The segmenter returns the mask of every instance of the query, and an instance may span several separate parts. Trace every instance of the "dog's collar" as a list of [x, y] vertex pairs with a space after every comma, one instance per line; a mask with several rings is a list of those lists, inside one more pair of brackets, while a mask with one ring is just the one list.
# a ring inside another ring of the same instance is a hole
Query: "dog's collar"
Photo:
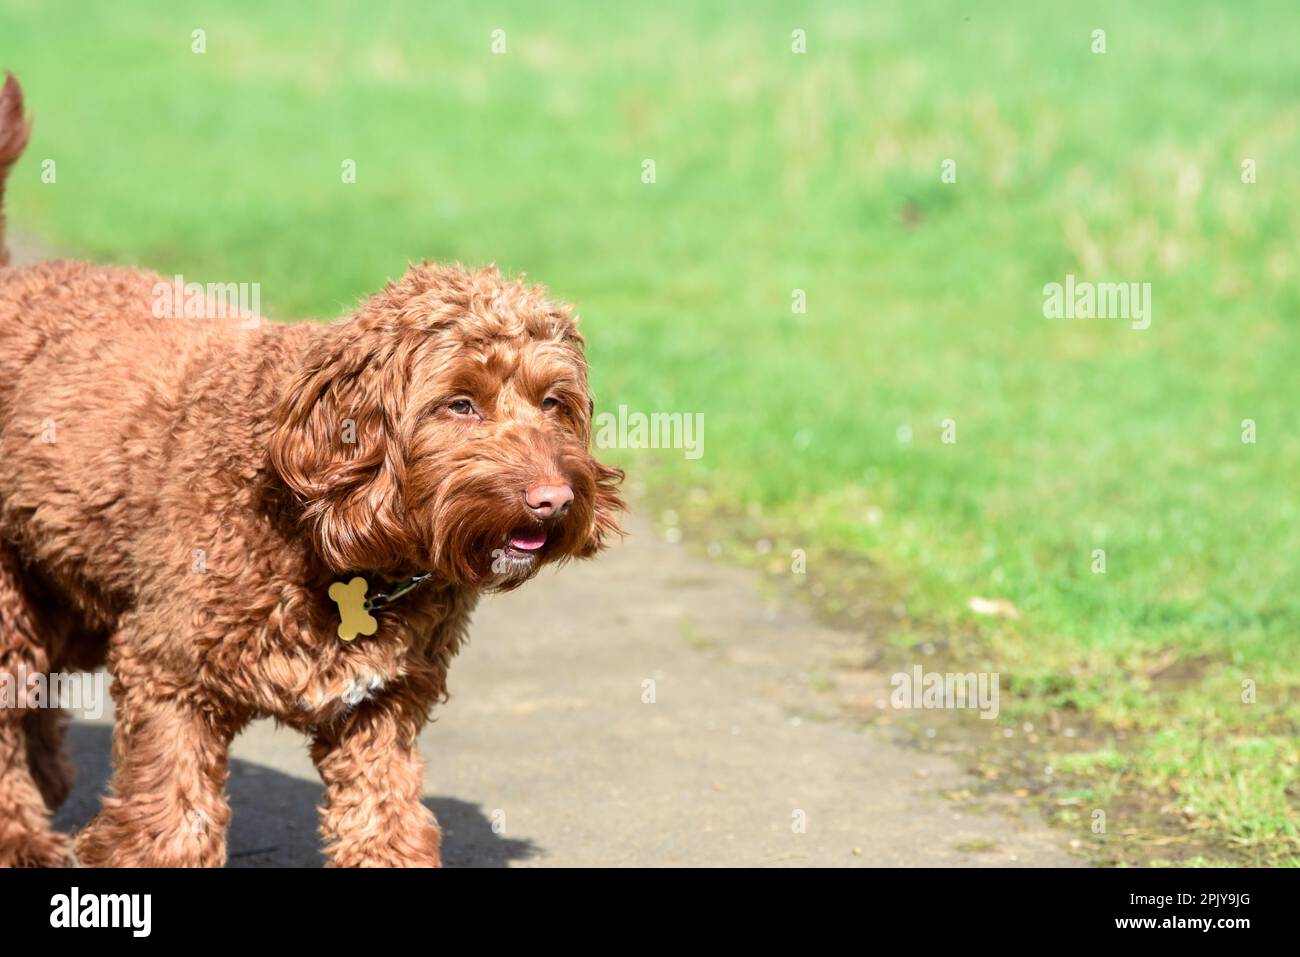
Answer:
[[402, 580], [393, 585], [392, 590], [385, 593], [379, 593], [365, 601], [366, 610], [379, 610], [428, 581], [433, 577], [432, 573], [422, 573]]
[[426, 582], [433, 577], [431, 573], [422, 573], [402, 580], [393, 585], [389, 591], [378, 593], [371, 598], [366, 597], [369, 585], [365, 577], [355, 576], [347, 582], [337, 581], [330, 585], [328, 595], [337, 605], [339, 614], [338, 637], [345, 642], [350, 642], [359, 635], [373, 635], [378, 629], [378, 622], [370, 613], [380, 610]]

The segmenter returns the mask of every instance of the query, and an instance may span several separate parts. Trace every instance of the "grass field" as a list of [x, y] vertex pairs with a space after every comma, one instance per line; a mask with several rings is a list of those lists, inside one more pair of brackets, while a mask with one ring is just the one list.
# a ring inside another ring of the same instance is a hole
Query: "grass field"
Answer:
[[[1300, 108], [1299, 9], [1292, 3], [811, 3], [662, 3], [616, 10], [582, 3], [284, 5], [180, 2], [155, 6], [7, 0], [0, 10], [0, 64], [22, 75], [37, 119], [35, 142], [9, 189], [10, 223], [65, 248], [205, 280], [262, 282], [262, 307], [275, 317], [332, 316], [415, 258], [491, 260], [544, 281], [583, 313], [601, 406], [705, 413], [705, 455], [621, 453], [654, 502], [710, 525], [741, 514], [732, 551], [757, 523], [779, 546], [809, 550], [809, 577], [859, 556], [904, 588], [909, 615], [955, 634], [954, 661], [1000, 671], [1009, 685], [1008, 721], [1071, 708], [1128, 743], [1069, 758], [1105, 798], [1119, 788], [1192, 809], [1224, 851], [1269, 863], [1300, 861], [1300, 626], [1297, 398], [1300, 394]], [[1152, 283], [1153, 322], [1045, 319], [1042, 288], [1065, 277]], [[1020, 619], [974, 618], [965, 607], [974, 594], [1014, 602]], [[825, 602], [851, 609], [828, 570]], [[40, 183], [41, 160], [56, 160], [57, 183]], [[791, 53], [793, 29], [806, 30], [807, 53]], [[956, 160], [956, 183], [941, 182], [943, 160]], [[1096, 28], [1106, 29], [1106, 53], [1091, 52]], [[340, 181], [346, 159], [356, 161], [356, 184]], [[1245, 159], [1256, 161], [1257, 182], [1242, 183]], [[494, 29], [505, 30], [505, 53], [491, 52]], [[794, 290], [806, 292], [806, 313], [792, 313]], [[197, 28], [206, 31], [206, 53], [190, 50]], [[645, 159], [655, 160], [656, 182], [641, 181]], [[1244, 679], [1256, 685], [1256, 703], [1242, 703]]]

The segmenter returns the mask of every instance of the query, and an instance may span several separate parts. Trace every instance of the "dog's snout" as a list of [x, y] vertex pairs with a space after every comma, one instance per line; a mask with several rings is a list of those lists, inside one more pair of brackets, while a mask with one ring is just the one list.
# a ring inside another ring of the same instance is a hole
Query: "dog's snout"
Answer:
[[574, 497], [571, 487], [567, 484], [538, 484], [529, 487], [525, 492], [525, 499], [529, 509], [542, 518], [557, 517], [567, 511]]

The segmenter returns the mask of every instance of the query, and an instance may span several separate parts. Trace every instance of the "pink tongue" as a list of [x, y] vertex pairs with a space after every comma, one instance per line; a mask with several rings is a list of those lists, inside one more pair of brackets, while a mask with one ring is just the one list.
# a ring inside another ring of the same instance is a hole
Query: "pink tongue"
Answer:
[[547, 537], [545, 530], [538, 530], [512, 535], [509, 543], [512, 547], [526, 551], [532, 551], [540, 548], [545, 544]]

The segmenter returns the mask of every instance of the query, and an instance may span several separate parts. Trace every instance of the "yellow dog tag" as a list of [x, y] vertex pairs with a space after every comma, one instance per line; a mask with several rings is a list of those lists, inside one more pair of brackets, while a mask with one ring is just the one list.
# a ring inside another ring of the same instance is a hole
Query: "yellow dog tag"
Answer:
[[365, 597], [369, 586], [363, 577], [354, 577], [349, 583], [336, 582], [331, 585], [328, 591], [329, 596], [338, 606], [340, 621], [337, 631], [338, 637], [345, 642], [351, 641], [359, 634], [368, 636], [374, 634], [378, 628], [377, 620], [367, 611]]

